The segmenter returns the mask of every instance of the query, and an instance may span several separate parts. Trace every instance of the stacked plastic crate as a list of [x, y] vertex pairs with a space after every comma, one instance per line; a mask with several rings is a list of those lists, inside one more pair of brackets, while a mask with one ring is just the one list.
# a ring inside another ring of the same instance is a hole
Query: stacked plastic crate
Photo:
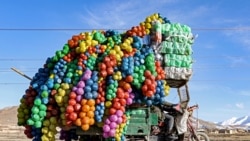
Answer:
[[161, 24], [156, 22], [154, 27], [155, 33], [157, 36], [161, 35], [161, 40], [160, 44], [156, 47], [159, 51], [158, 53], [162, 56], [163, 56], [162, 60], [164, 68], [165, 68], [166, 76], [167, 79], [184, 80], [189, 80], [189, 79], [192, 74], [192, 62], [193, 64], [192, 54], [193, 52], [191, 47], [194, 41], [194, 37], [191, 31], [191, 28], [186, 25], [182, 25], [178, 23], [169, 23]]

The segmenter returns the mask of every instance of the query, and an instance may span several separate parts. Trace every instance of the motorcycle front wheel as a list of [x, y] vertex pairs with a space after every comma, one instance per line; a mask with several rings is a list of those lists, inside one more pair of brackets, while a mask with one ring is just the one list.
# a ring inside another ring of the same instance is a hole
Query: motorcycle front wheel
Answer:
[[195, 137], [191, 137], [191, 140], [194, 141], [210, 141], [209, 137], [208, 136], [208, 135], [203, 132], [196, 132], [196, 133], [198, 140], [195, 139]]

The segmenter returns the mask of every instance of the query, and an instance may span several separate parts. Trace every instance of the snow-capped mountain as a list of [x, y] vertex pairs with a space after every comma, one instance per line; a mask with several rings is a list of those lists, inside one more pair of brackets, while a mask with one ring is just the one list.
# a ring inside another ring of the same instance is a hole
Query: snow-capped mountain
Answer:
[[238, 117], [233, 117], [227, 120], [217, 123], [217, 125], [226, 126], [250, 126], [250, 116], [242, 116], [244, 117], [236, 118]]

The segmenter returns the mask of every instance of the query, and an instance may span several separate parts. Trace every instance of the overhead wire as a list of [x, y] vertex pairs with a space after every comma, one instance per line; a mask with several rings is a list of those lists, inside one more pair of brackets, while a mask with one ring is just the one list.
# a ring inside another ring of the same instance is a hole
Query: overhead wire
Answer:
[[[243, 79], [203, 79], [205, 80], [199, 79], [193, 79], [190, 81], [195, 82], [205, 82], [203, 81], [208, 82], [223, 82], [221, 83], [236, 81], [250, 81], [250, 78], [245, 78]], [[24, 85], [24, 84], [28, 85], [30, 82], [0, 82], [0, 85]]]
[[[80, 30], [84, 31], [99, 30], [123, 30], [125, 31], [129, 29], [121, 28], [109, 28], [111, 29], [105, 28], [0, 28], [1, 31], [75, 31]], [[245, 31], [249, 31], [250, 29], [250, 27], [236, 27], [220, 28], [221, 27], [215, 28], [198, 27], [193, 27], [195, 28], [191, 28], [192, 30], [199, 31], [223, 31], [227, 30], [234, 31], [240, 31], [238, 30]]]
[[[193, 56], [193, 58], [215, 58], [219, 57], [217, 58], [226, 57], [233, 57], [237, 58], [238, 56], [238, 58], [245, 57], [250, 57], [250, 55], [206, 55], [202, 56]], [[40, 58], [0, 58], [0, 61], [44, 61], [44, 59]]]

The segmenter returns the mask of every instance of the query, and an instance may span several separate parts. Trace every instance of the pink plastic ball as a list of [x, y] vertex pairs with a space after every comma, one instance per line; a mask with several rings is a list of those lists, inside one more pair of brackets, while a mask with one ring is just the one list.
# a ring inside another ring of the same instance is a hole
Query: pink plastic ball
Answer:
[[80, 103], [82, 99], [82, 95], [77, 95], [76, 100], [76, 101]]
[[129, 96], [131, 99], [134, 99], [135, 95], [134, 93], [130, 93]]
[[103, 128], [104, 133], [105, 132], [109, 132], [110, 130], [110, 129], [109, 125], [104, 125]]
[[128, 92], [131, 93], [132, 91], [132, 89], [129, 89]]
[[117, 121], [116, 122], [117, 124], [121, 124], [123, 120], [122, 117], [118, 117]]
[[116, 130], [115, 129], [111, 129], [109, 133], [110, 138], [111, 137], [114, 137], [115, 135]]
[[117, 115], [111, 115], [109, 118], [110, 121], [112, 122], [116, 122], [118, 118]]
[[117, 123], [115, 122], [111, 122], [109, 126], [110, 126], [111, 129], [116, 129], [117, 125]]
[[91, 78], [91, 74], [92, 74], [91, 70], [86, 70], [85, 74], [83, 75], [82, 80], [85, 80], [83, 81], [90, 79]]
[[124, 114], [123, 113], [121, 110], [117, 110], [116, 113], [117, 116], [120, 117]]
[[110, 124], [111, 122], [108, 118], [105, 120], [105, 124]]
[[76, 92], [77, 91], [77, 87], [75, 85], [72, 89], [72, 91]]
[[105, 138], [109, 138], [109, 133], [107, 132], [103, 132], [103, 137]]
[[131, 98], [127, 98], [129, 99], [126, 99], [127, 105], [131, 105], [133, 101]]

